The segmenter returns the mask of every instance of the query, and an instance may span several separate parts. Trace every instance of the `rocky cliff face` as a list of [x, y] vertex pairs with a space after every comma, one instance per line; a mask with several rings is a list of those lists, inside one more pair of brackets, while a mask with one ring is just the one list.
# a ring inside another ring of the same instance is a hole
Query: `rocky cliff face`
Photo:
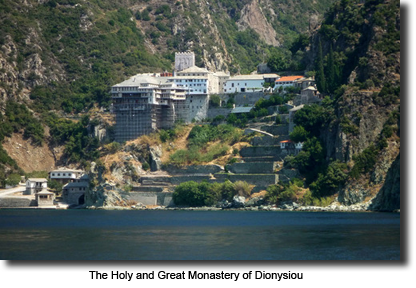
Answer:
[[[376, 203], [372, 207], [378, 207], [382, 210], [388, 208], [399, 209], [400, 195], [399, 175], [396, 168], [400, 166], [400, 29], [400, 8], [399, 1], [379, 1], [379, 5], [362, 4], [357, 1], [345, 8], [342, 4], [335, 5], [320, 29], [313, 37], [313, 44], [309, 53], [310, 59], [316, 59], [320, 43], [327, 60], [331, 45], [341, 69], [340, 75], [343, 79], [344, 86], [330, 96], [335, 100], [334, 111], [335, 117], [323, 130], [321, 135], [327, 149], [327, 161], [337, 159], [347, 163], [352, 167], [356, 164], [358, 157], [367, 149], [377, 151], [375, 163], [368, 173], [364, 173], [357, 179], [351, 179], [339, 195], [340, 202], [349, 205], [367, 200], [377, 194]], [[345, 16], [355, 17], [357, 26], [347, 26]], [[311, 62], [310, 66], [311, 70], [315, 63]]]
[[26, 52], [26, 57], [22, 58], [22, 47], [18, 47], [17, 45], [9, 35], [5, 35], [0, 51], [0, 77], [0, 105], [7, 100], [29, 101], [30, 90], [37, 85], [42, 85], [50, 83], [54, 81], [57, 82], [62, 81], [65, 77], [65, 72], [54, 56], [49, 53], [46, 65], [40, 54], [42, 50], [41, 46], [42, 42], [41, 37], [36, 29], [31, 29], [29, 33], [24, 40], [24, 44], [31, 48], [25, 48]]
[[259, 0], [255, 0], [245, 6], [244, 7], [241, 12], [241, 18], [237, 23], [238, 27], [242, 30], [250, 28], [257, 32], [260, 36], [260, 38], [264, 40], [268, 45], [276, 46], [280, 46], [280, 42], [275, 38], [277, 38], [277, 34], [270, 23], [268, 22], [259, 5]]
[[400, 176], [400, 153], [391, 165], [388, 171], [385, 179], [384, 184], [375, 198], [370, 208], [371, 210], [380, 211], [392, 211], [400, 209]]

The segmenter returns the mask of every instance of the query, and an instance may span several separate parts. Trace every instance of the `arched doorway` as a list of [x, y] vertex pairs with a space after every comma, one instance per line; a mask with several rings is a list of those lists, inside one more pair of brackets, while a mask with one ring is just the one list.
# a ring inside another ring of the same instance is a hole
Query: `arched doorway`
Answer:
[[78, 205], [81, 205], [85, 203], [85, 199], [84, 195], [81, 195], [78, 200]]

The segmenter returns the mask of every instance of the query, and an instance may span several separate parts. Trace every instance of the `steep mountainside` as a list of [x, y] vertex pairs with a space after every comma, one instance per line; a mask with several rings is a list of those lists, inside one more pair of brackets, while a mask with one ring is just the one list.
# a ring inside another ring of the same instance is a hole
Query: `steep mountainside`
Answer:
[[[312, 60], [309, 66], [315, 70], [319, 90], [327, 93], [331, 98], [328, 112], [334, 114], [323, 122], [320, 137], [326, 150], [326, 160], [330, 162], [336, 160], [347, 163], [350, 168], [350, 176], [345, 185], [340, 191], [339, 200], [346, 204], [352, 204], [369, 199], [381, 190], [384, 196], [376, 198], [374, 205], [379, 210], [400, 209], [400, 172], [398, 172], [400, 160], [400, 2], [396, 0], [346, 1], [339, 2], [330, 9], [321, 27], [312, 38], [312, 45], [308, 55]], [[318, 63], [321, 57], [323, 62]]]
[[[76, 80], [67, 89], [57, 94], [75, 93], [90, 97], [101, 103], [104, 87], [137, 72], [171, 70], [175, 51], [193, 50], [197, 56], [197, 64], [215, 70], [221, 69], [225, 70], [250, 72], [255, 70], [257, 64], [268, 57], [273, 46], [289, 47], [299, 33], [307, 32], [309, 28], [326, 9], [332, 0], [307, 1], [301, 0], [272, 1], [268, 0], [253, 0], [235, 1], [231, 0], [203, 1], [120, 0], [116, 1], [52, 0], [39, 1], [31, 0], [1, 0], [0, 5], [2, 12], [0, 29], [1, 33], [0, 42], [1, 49], [0, 58], [1, 79], [0, 101], [18, 96], [29, 99], [30, 90], [37, 86]], [[58, 98], [54, 108], [61, 108], [62, 100]], [[75, 107], [64, 106], [68, 111]]]
[[[98, 136], [111, 140], [111, 128], [108, 135], [101, 135], [113, 120], [96, 117], [94, 111], [109, 105], [109, 87], [128, 76], [142, 72], [171, 70], [175, 51], [195, 51], [197, 65], [213, 70], [227, 70], [233, 73], [251, 73], [259, 63], [272, 59], [274, 70], [306, 70], [315, 75], [319, 91], [328, 96], [321, 106], [306, 107], [297, 113], [297, 125], [303, 125], [310, 137], [301, 153], [295, 158], [294, 163], [305, 176], [305, 184], [320, 198], [337, 193], [340, 203], [352, 204], [374, 198], [373, 209], [390, 210], [400, 208], [400, 59], [400, 2], [396, 0], [342, 0], [329, 7], [333, 0], [221, 0], [213, 1], [113, 0], [0, 0], [0, 143], [0, 182], [13, 172], [21, 173], [71, 163], [88, 167], [90, 161], [99, 159], [101, 151]], [[21, 154], [24, 147], [27, 162], [37, 161], [43, 154], [47, 159], [42, 167], [26, 165]], [[27, 145], [17, 146], [14, 142], [27, 141]]]
[[[89, 112], [94, 106], [105, 107], [109, 104], [109, 87], [133, 74], [143, 72], [171, 70], [175, 52], [191, 50], [196, 53], [197, 66], [205, 66], [211, 70], [223, 69], [236, 73], [248, 73], [256, 69], [258, 63], [267, 60], [271, 53], [279, 49], [287, 50], [299, 33], [308, 31], [333, 0], [317, 0], [312, 2], [307, 0], [220, 0], [212, 1], [114, 0], [0, 0], [0, 123], [0, 141], [14, 133], [20, 133], [26, 141], [33, 141], [33, 145], [46, 145], [50, 155], [56, 145], [65, 146], [63, 164], [86, 148], [94, 151], [95, 143], [85, 139], [81, 141], [79, 135], [87, 135], [95, 123], [78, 126], [72, 121], [59, 120], [55, 115], [75, 117], [78, 121], [81, 116], [76, 114]], [[16, 171], [18, 166], [0, 146], [0, 178], [4, 179], [4, 172]], [[37, 161], [34, 157], [27, 161]], [[16, 101], [24, 106], [15, 105]]]

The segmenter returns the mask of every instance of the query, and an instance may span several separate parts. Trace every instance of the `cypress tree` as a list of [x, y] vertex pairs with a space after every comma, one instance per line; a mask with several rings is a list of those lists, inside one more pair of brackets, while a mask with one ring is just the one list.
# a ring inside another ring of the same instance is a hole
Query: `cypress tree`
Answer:
[[327, 88], [324, 70], [323, 59], [322, 50], [322, 46], [321, 41], [319, 38], [318, 56], [316, 64], [316, 82], [318, 90], [322, 93], [323, 93], [327, 92]]
[[334, 61], [334, 57], [333, 52], [332, 45], [331, 43], [330, 48], [327, 64], [327, 89], [329, 93], [334, 93], [337, 84], [336, 77], [335, 66]]

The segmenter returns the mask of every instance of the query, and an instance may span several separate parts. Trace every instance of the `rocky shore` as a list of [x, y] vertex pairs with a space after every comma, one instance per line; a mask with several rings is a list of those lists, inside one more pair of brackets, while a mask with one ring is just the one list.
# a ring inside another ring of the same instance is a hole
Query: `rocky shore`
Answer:
[[[139, 203], [135, 205], [127, 206], [99, 206], [79, 207], [77, 208], [82, 208], [102, 210], [162, 210], [173, 211], [177, 210], [188, 211], [287, 211], [310, 212], [377, 212], [371, 209], [372, 200], [369, 201], [348, 206], [343, 205], [337, 202], [334, 202], [328, 206], [324, 207], [316, 206], [303, 206], [296, 203], [285, 203], [281, 205], [258, 204], [252, 199], [245, 201], [244, 197], [240, 196], [235, 196], [233, 202], [223, 201], [214, 206], [192, 207], [185, 207], [173, 206], [169, 207], [156, 205], [148, 206]], [[400, 213], [400, 210], [390, 211], [391, 212]]]

